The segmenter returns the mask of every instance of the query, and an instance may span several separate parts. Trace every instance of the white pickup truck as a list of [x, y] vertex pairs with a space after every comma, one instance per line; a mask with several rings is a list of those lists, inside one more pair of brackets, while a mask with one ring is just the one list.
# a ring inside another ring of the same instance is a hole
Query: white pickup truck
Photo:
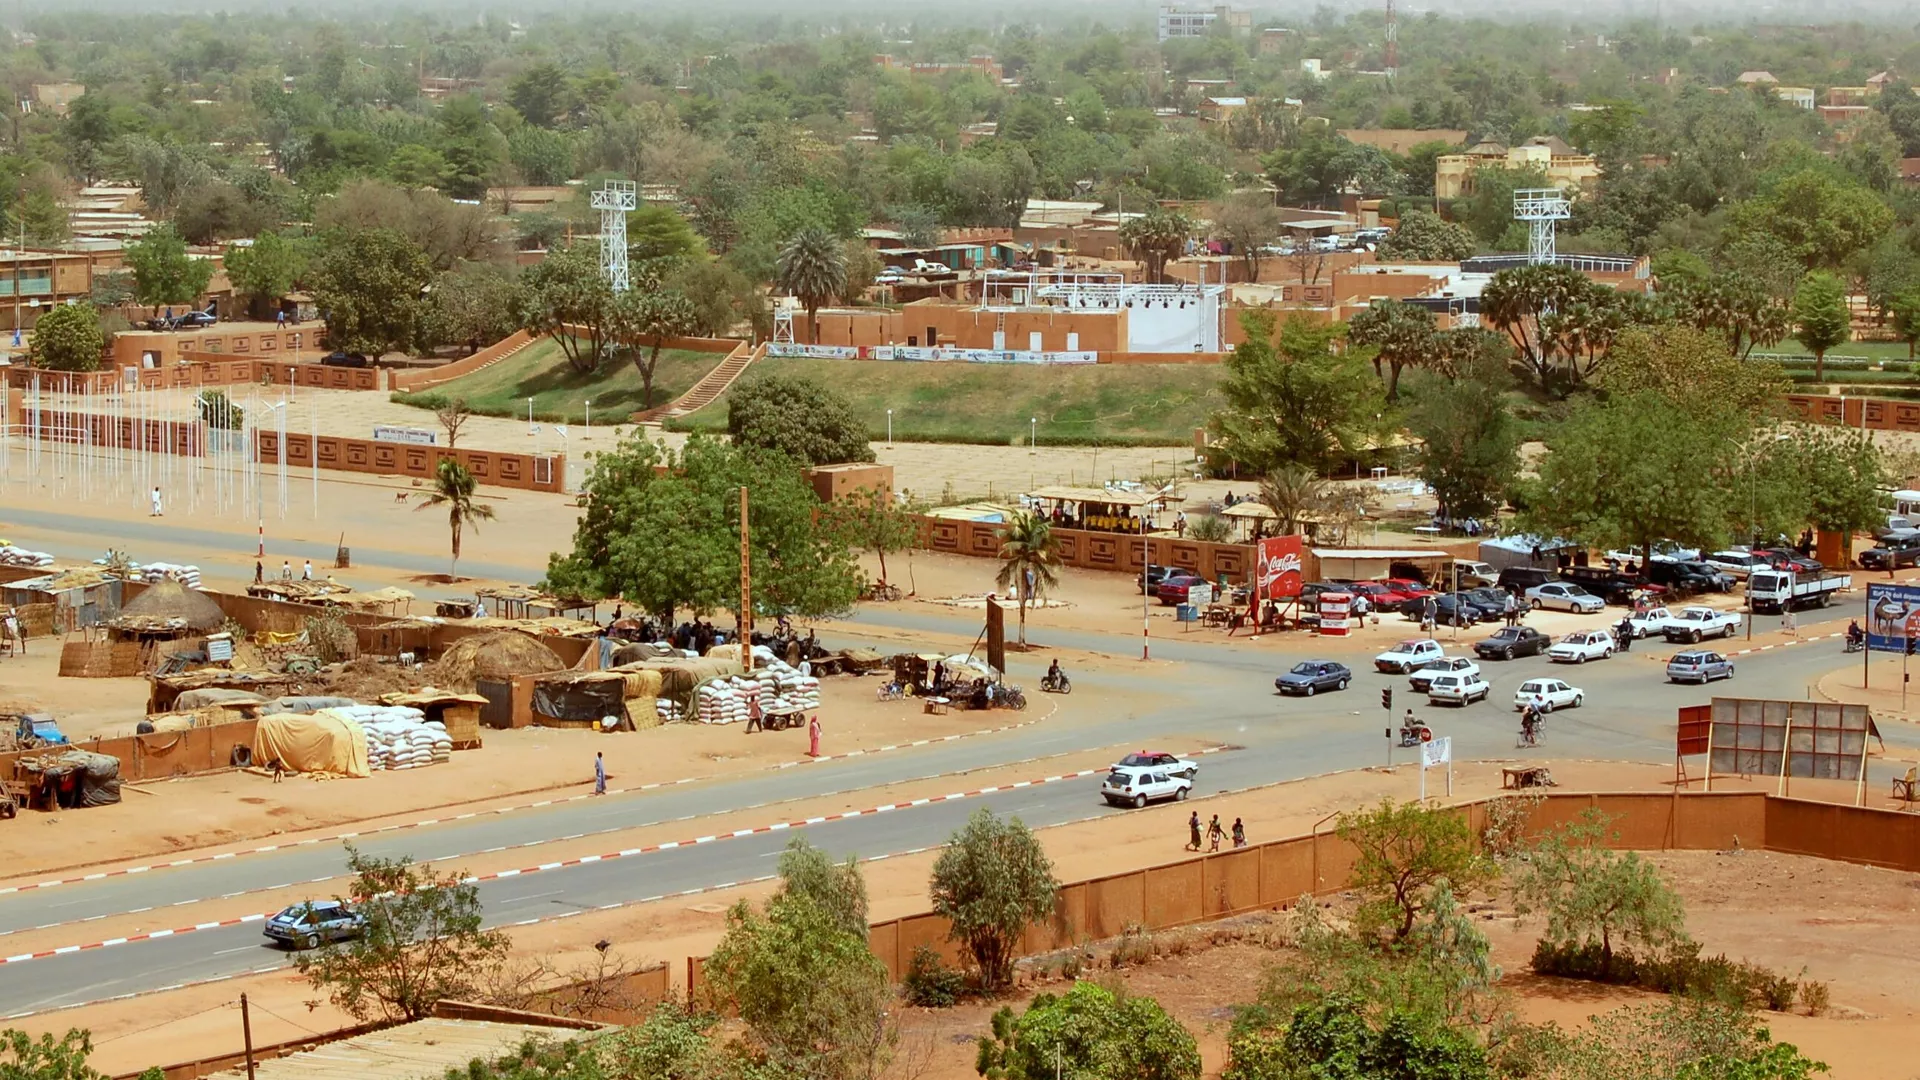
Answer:
[[1737, 612], [1725, 612], [1703, 606], [1689, 606], [1669, 618], [1663, 630], [1665, 637], [1672, 642], [1696, 643], [1707, 637], [1732, 637], [1741, 624], [1742, 616]]
[[1634, 638], [1646, 638], [1661, 634], [1670, 626], [1676, 623], [1678, 617], [1663, 606], [1657, 606], [1642, 612], [1628, 616], [1626, 621], [1632, 629]]
[[1838, 592], [1851, 587], [1851, 576], [1845, 573], [1823, 572], [1817, 574], [1799, 575], [1787, 571], [1755, 570], [1748, 579], [1746, 593], [1750, 608], [1757, 612], [1775, 613], [1794, 608], [1828, 606]]

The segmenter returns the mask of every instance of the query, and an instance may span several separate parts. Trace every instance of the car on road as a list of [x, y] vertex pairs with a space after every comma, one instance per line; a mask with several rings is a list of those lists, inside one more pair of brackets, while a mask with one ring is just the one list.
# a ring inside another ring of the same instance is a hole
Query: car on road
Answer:
[[1580, 664], [1590, 659], [1608, 659], [1614, 654], [1614, 643], [1611, 633], [1605, 630], [1584, 630], [1566, 634], [1550, 648], [1547, 654], [1549, 661]]
[[1435, 678], [1445, 674], [1454, 674], [1478, 676], [1481, 672], [1479, 666], [1474, 660], [1463, 657], [1443, 657], [1427, 664], [1409, 674], [1409, 681], [1411, 689], [1416, 692], [1427, 692]]
[[1345, 665], [1330, 660], [1309, 660], [1297, 664], [1288, 672], [1275, 679], [1275, 690], [1282, 694], [1296, 694], [1312, 697], [1316, 692], [1346, 690], [1353, 674]]
[[1192, 787], [1192, 781], [1160, 769], [1116, 766], [1103, 781], [1101, 791], [1103, 798], [1112, 805], [1142, 808], [1152, 801], [1186, 799]]
[[1764, 556], [1756, 555], [1750, 551], [1742, 549], [1730, 549], [1711, 553], [1703, 560], [1706, 564], [1735, 578], [1744, 580], [1755, 570], [1770, 568], [1771, 562]]
[[1886, 539], [1875, 547], [1862, 552], [1858, 557], [1859, 564], [1865, 570], [1889, 570], [1920, 565], [1920, 533], [1910, 537]]
[[1689, 650], [1677, 654], [1667, 663], [1666, 672], [1667, 678], [1674, 682], [1696, 682], [1703, 685], [1715, 679], [1733, 677], [1735, 670], [1734, 664], [1722, 654], [1706, 650]]
[[1555, 678], [1539, 678], [1525, 681], [1516, 691], [1514, 699], [1514, 708], [1516, 712], [1522, 711], [1528, 703], [1533, 703], [1543, 712], [1550, 712], [1555, 708], [1578, 707], [1584, 703], [1584, 691]]
[[1604, 608], [1605, 602], [1602, 598], [1589, 592], [1577, 583], [1551, 582], [1528, 589], [1525, 594], [1528, 601], [1536, 608], [1567, 611], [1582, 614], [1596, 614]]
[[1195, 586], [1207, 584], [1204, 578], [1182, 572], [1166, 577], [1155, 586], [1155, 594], [1162, 605], [1176, 605], [1188, 602], [1189, 590]]
[[1427, 663], [1444, 657], [1444, 650], [1435, 639], [1427, 638], [1405, 640], [1396, 644], [1389, 650], [1376, 656], [1373, 662], [1378, 671], [1393, 674], [1406, 674]]
[[1665, 629], [1676, 621], [1675, 615], [1665, 606], [1655, 606], [1628, 616], [1625, 621], [1631, 629], [1633, 637], [1638, 639], [1664, 633]]
[[1725, 612], [1702, 606], [1689, 606], [1672, 616], [1662, 631], [1669, 641], [1695, 643], [1710, 637], [1732, 637], [1741, 624], [1742, 616], [1739, 612]]
[[1478, 700], [1485, 700], [1490, 694], [1490, 686], [1476, 670], [1471, 672], [1444, 674], [1435, 677], [1426, 692], [1430, 704], [1456, 704], [1464, 707]]
[[1474, 644], [1474, 652], [1483, 659], [1511, 660], [1519, 656], [1539, 655], [1551, 648], [1552, 638], [1532, 627], [1517, 626], [1503, 628], [1489, 638]]
[[365, 919], [344, 902], [336, 900], [318, 900], [293, 904], [268, 919], [264, 924], [263, 935], [292, 949], [314, 949], [323, 944], [357, 938], [365, 931]]
[[1170, 753], [1141, 750], [1127, 755], [1114, 764], [1114, 768], [1142, 768], [1159, 770], [1190, 780], [1196, 778], [1199, 766], [1197, 762]]

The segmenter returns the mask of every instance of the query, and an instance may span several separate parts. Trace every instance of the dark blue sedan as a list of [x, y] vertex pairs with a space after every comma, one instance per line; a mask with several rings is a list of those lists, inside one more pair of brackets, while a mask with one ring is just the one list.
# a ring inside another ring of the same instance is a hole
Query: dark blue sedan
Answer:
[[1345, 690], [1348, 686], [1353, 673], [1345, 666], [1337, 662], [1326, 660], [1310, 660], [1299, 663], [1290, 671], [1274, 680], [1276, 689], [1280, 694], [1294, 694], [1309, 696], [1321, 691]]

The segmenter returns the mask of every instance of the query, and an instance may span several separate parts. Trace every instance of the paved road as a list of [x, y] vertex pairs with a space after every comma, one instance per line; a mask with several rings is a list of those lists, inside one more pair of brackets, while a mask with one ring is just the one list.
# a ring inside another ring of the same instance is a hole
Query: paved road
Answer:
[[[881, 756], [436, 827], [368, 840], [368, 850], [432, 858], [512, 844], [679, 818], [1049, 754], [1186, 733], [1216, 736], [1244, 748], [1205, 759], [1198, 794], [1278, 781], [1385, 759], [1378, 689], [1394, 687], [1398, 712], [1407, 702], [1405, 679], [1362, 672], [1346, 694], [1280, 700], [1271, 694], [1271, 673], [1308, 650], [1290, 650], [1285, 658], [1170, 641], [1160, 654], [1195, 661], [1189, 665], [1102, 677], [1123, 687], [1181, 686], [1192, 703], [1110, 718], [1066, 712], [1049, 723], [999, 737], [955, 742], [914, 754]], [[1673, 709], [1720, 693], [1799, 698], [1810, 679], [1843, 663], [1837, 641], [1766, 653], [1764, 663], [1747, 663], [1733, 684], [1706, 689], [1663, 684], [1659, 666], [1639, 653], [1555, 672], [1588, 690], [1588, 706], [1551, 717], [1545, 747], [1515, 751], [1510, 696], [1519, 682], [1549, 667], [1539, 658], [1488, 666], [1494, 701], [1454, 712], [1419, 708], [1465, 757], [1601, 757], [1658, 761], [1670, 759]], [[0, 967], [0, 1016], [252, 969], [285, 957], [262, 948], [258, 925], [243, 925]], [[773, 833], [486, 883], [480, 891], [493, 925], [764, 876], [788, 837]], [[295, 850], [15, 896], [0, 902], [0, 930], [319, 877], [340, 870], [337, 850]], [[838, 855], [891, 853], [937, 845], [979, 804], [1046, 826], [1107, 813], [1090, 778], [812, 826], [808, 838]], [[920, 630], [953, 629], [957, 621], [890, 609], [863, 615], [863, 621]], [[1048, 632], [1056, 644], [1124, 651], [1122, 638]], [[1889, 746], [1913, 749], [1920, 739], [1904, 725], [1886, 733]], [[790, 816], [769, 808], [768, 822]], [[73, 943], [89, 940], [81, 925]]]

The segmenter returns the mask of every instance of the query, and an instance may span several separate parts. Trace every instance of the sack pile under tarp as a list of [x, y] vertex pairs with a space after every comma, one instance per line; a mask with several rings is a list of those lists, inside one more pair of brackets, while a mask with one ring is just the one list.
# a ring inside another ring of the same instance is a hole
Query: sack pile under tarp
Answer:
[[253, 749], [253, 761], [257, 766], [268, 767], [276, 760], [287, 770], [315, 775], [363, 778], [370, 776], [370, 767], [367, 734], [354, 720], [332, 713], [280, 713], [261, 717], [257, 724]]
[[116, 757], [70, 747], [55, 753], [39, 755], [21, 760], [20, 765], [29, 772], [55, 782], [59, 805], [66, 807], [95, 807], [121, 802], [119, 770], [121, 761]]

